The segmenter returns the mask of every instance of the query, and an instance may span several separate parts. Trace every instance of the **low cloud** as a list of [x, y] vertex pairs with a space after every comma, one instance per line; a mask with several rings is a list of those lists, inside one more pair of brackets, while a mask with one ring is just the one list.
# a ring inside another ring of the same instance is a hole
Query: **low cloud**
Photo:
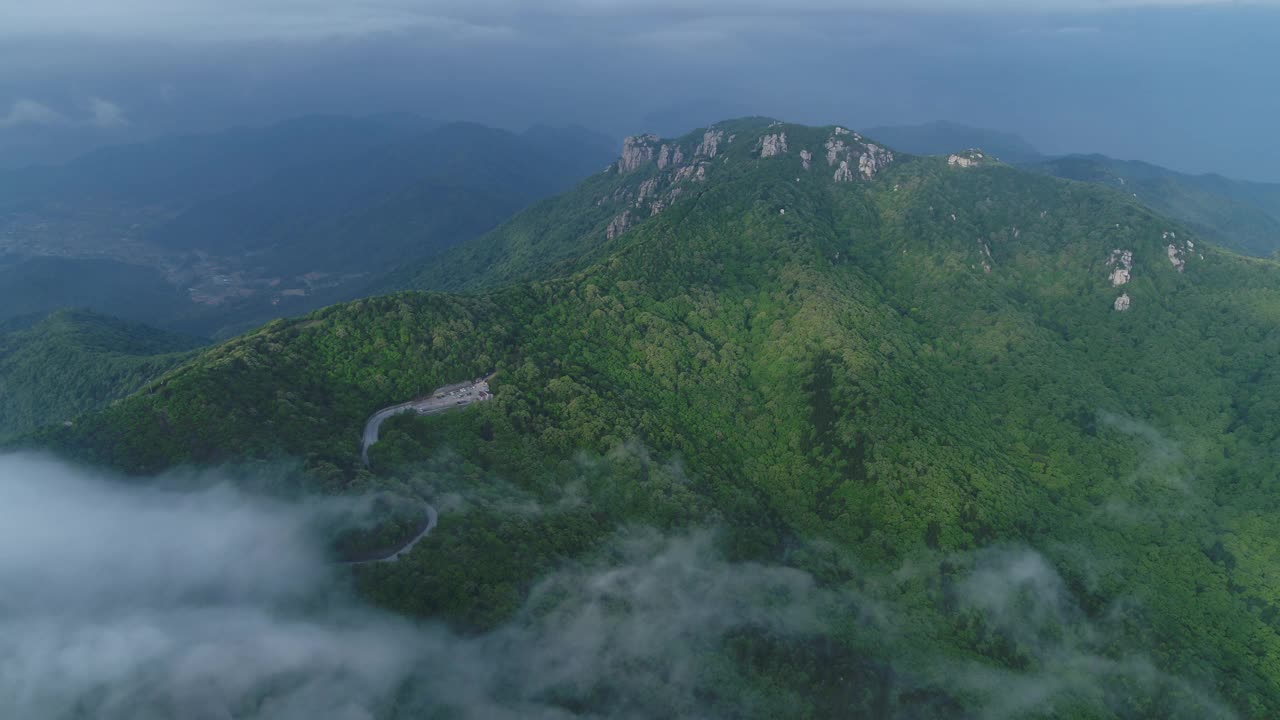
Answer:
[[245, 494], [208, 477], [194, 491], [133, 486], [46, 458], [12, 455], [0, 457], [0, 683], [0, 704], [21, 717], [162, 718], [360, 718], [408, 716], [445, 709], [466, 718], [567, 717], [565, 698], [608, 697], [614, 715], [645, 717], [689, 709], [714, 679], [702, 659], [726, 632], [744, 625], [788, 634], [820, 630], [812, 578], [798, 570], [728, 562], [719, 556], [709, 531], [668, 539], [651, 532], [628, 533], [612, 545], [605, 561], [566, 567], [540, 583], [516, 618], [489, 634], [463, 638], [439, 626], [418, 624], [366, 606], [342, 591], [341, 569], [325, 557], [320, 529], [351, 509], [338, 502], [285, 503]]
[[0, 115], [0, 129], [14, 128], [24, 126], [44, 126], [64, 124], [68, 121], [64, 116], [43, 103], [28, 99], [18, 99], [12, 103], [7, 113]]
[[[1160, 671], [1141, 653], [1118, 651], [1110, 621], [1086, 618], [1049, 559], [1026, 547], [995, 548], [919, 562], [892, 575], [862, 573], [834, 547], [813, 544], [803, 551], [831, 577], [824, 587], [808, 572], [789, 567], [726, 560], [713, 529], [666, 534], [644, 529], [623, 530], [591, 557], [564, 565], [537, 583], [515, 615], [492, 632], [467, 636], [372, 608], [348, 593], [344, 569], [324, 553], [326, 531], [367, 514], [368, 502], [336, 499], [286, 502], [248, 494], [213, 476], [151, 480], [146, 487], [41, 457], [0, 455], [0, 703], [17, 717], [159, 718], [380, 718], [440, 716], [467, 718], [670, 717], [743, 717], [763, 713], [748, 674], [723, 652], [728, 638], [749, 636], [748, 647], [779, 641], [788, 653], [832, 645], [834, 627], [852, 628], [864, 653], [848, 649], [841, 662], [883, 669], [849, 677], [848, 697], [909, 697], [916, 688], [977, 703], [979, 717], [1020, 717], [1034, 710], [1108, 709], [1122, 714], [1134, 698], [1168, 698], [1170, 717], [1232, 717], [1228, 710], [1190, 684]], [[976, 628], [1005, 663], [950, 658], [912, 640], [931, 624], [956, 621], [955, 630], [928, 629], [925, 637]], [[905, 589], [940, 582], [946, 613], [921, 607]], [[856, 666], [822, 668], [826, 691]], [[890, 668], [898, 657], [912, 658], [905, 674]]]
[[[1121, 718], [1149, 712], [1164, 717], [1205, 718], [1235, 718], [1235, 714], [1211, 694], [1178, 677], [1160, 671], [1144, 653], [1124, 651], [1113, 643], [1121, 634], [1107, 623], [1121, 620], [1117, 617], [1100, 620], [1088, 619], [1068, 591], [1061, 576], [1043, 555], [1025, 547], [988, 548], [956, 560], [967, 572], [955, 587], [955, 599], [960, 611], [975, 612], [986, 630], [1010, 657], [1011, 664], [1025, 666], [1022, 671], [975, 662], [959, 666], [942, 664], [955, 686], [987, 697], [983, 718], [1018, 718], [1030, 715], [1071, 715], [1085, 708], [1105, 708]], [[1146, 705], [1142, 698], [1159, 698], [1155, 706]]]
[[94, 97], [90, 101], [90, 116], [89, 123], [95, 127], [106, 128], [115, 128], [127, 126], [129, 123], [124, 110], [120, 105], [108, 100]]

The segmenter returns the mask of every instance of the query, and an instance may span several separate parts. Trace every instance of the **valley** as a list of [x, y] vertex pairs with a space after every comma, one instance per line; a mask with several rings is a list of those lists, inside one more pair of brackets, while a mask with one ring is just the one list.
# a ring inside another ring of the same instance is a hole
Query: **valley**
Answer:
[[[428, 258], [486, 231], [531, 202], [566, 187], [609, 160], [612, 142], [582, 129], [532, 127], [520, 134], [467, 123], [440, 124], [421, 118], [313, 116], [259, 128], [242, 128], [209, 135], [179, 137], [97, 151], [65, 165], [0, 171], [0, 276], [43, 276], [41, 283], [0, 283], [0, 318], [73, 306], [206, 337], [226, 337], [271, 320], [362, 296], [400, 265]], [[145, 290], [134, 292], [111, 277], [129, 273]]]

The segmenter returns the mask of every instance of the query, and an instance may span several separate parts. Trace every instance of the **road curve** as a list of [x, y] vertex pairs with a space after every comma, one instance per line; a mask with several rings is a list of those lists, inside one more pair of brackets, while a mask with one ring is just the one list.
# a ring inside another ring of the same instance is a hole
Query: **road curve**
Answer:
[[487, 377], [470, 383], [459, 383], [438, 388], [427, 396], [378, 410], [367, 421], [363, 429], [361, 454], [364, 465], [369, 467], [368, 448], [378, 441], [380, 425], [388, 418], [406, 412], [415, 412], [420, 415], [437, 414], [464, 407], [490, 399], [491, 395]]
[[342, 564], [349, 565], [361, 565], [378, 563], [393, 562], [409, 552], [436, 527], [438, 520], [438, 514], [435, 508], [428, 504], [426, 508], [427, 522], [421, 531], [398, 549], [385, 556], [363, 560], [350, 561]]
[[[441, 387], [424, 397], [378, 410], [368, 420], [363, 429], [361, 454], [365, 467], [369, 466], [368, 448], [378, 441], [380, 425], [388, 418], [406, 412], [415, 412], [421, 415], [442, 413], [466, 407], [477, 402], [482, 402], [492, 398], [488, 384], [491, 376], [468, 383], [460, 383]], [[434, 529], [439, 518], [435, 507], [426, 504], [427, 523], [418, 534], [398, 549], [383, 557], [345, 563], [351, 565], [393, 562], [408, 552]]]

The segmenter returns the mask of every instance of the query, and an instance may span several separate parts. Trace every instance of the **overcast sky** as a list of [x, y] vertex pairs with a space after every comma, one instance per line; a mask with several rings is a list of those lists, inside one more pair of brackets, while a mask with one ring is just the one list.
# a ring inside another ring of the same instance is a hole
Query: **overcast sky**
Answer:
[[61, 156], [97, 143], [118, 142], [164, 133], [263, 123], [303, 113], [412, 111], [443, 120], [468, 119], [516, 129], [535, 122], [580, 123], [617, 136], [643, 129], [669, 133], [729, 116], [765, 114], [800, 122], [845, 124], [861, 127], [942, 119], [1018, 132], [1045, 152], [1094, 151], [1196, 171], [1280, 181], [1280, 143], [1273, 138], [1280, 113], [1280, 3], [1077, 1], [883, 0], [187, 0], [0, 0], [0, 166]]

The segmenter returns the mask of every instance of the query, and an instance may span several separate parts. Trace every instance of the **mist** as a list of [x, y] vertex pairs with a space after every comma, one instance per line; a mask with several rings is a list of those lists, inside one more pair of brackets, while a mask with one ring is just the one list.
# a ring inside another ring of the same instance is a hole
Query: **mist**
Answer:
[[570, 567], [540, 583], [517, 618], [492, 633], [464, 638], [437, 624], [414, 623], [368, 606], [349, 593], [345, 569], [326, 557], [321, 529], [343, 513], [360, 515], [341, 501], [288, 504], [244, 493], [209, 478], [196, 490], [138, 486], [44, 457], [8, 454], [0, 460], [0, 704], [22, 717], [164, 718], [368, 718], [448, 709], [465, 717], [566, 717], [554, 698], [589, 694], [608, 682], [617, 715], [643, 717], [660, 708], [681, 713], [697, 708], [696, 693], [709, 682], [708, 670], [697, 662], [731, 628], [749, 626], [786, 633], [819, 631], [811, 577], [797, 570], [724, 562], [707, 532], [667, 539], [646, 531], [631, 532], [612, 545], [607, 564]]
[[[725, 640], [745, 634], [783, 643], [825, 642], [833, 626], [856, 626], [863, 668], [831, 667], [831, 680], [852, 692], [895, 696], [921, 689], [979, 698], [983, 718], [1018, 717], [1035, 708], [1118, 707], [1136, 697], [1176, 697], [1182, 717], [1232, 717], [1200, 686], [1162, 672], [1140, 650], [1117, 651], [1108, 620], [1085, 617], [1049, 559], [1031, 548], [1011, 546], [916, 560], [890, 575], [859, 570], [855, 561], [836, 558], [853, 582], [823, 586], [804, 569], [725, 560], [714, 527], [666, 535], [644, 528], [622, 529], [597, 555], [564, 566], [538, 582], [515, 617], [486, 634], [460, 634], [438, 623], [412, 621], [367, 605], [351, 592], [347, 570], [326, 554], [325, 527], [367, 514], [366, 501], [342, 499], [289, 503], [247, 493], [212, 474], [191, 480], [159, 477], [145, 487], [39, 455], [5, 455], [0, 464], [0, 704], [28, 718], [362, 718], [434, 716], [493, 718], [631, 717], [736, 717], [769, 714], [762, 696], [717, 694], [728, 679], [749, 688], [741, 668], [724, 655]], [[926, 660], [912, 676], [889, 670], [922, 626], [898, 594], [932, 576], [939, 564], [948, 568], [943, 593], [960, 617], [971, 614], [1025, 657], [1021, 671], [942, 656]], [[839, 552], [818, 543], [804, 553]]]

